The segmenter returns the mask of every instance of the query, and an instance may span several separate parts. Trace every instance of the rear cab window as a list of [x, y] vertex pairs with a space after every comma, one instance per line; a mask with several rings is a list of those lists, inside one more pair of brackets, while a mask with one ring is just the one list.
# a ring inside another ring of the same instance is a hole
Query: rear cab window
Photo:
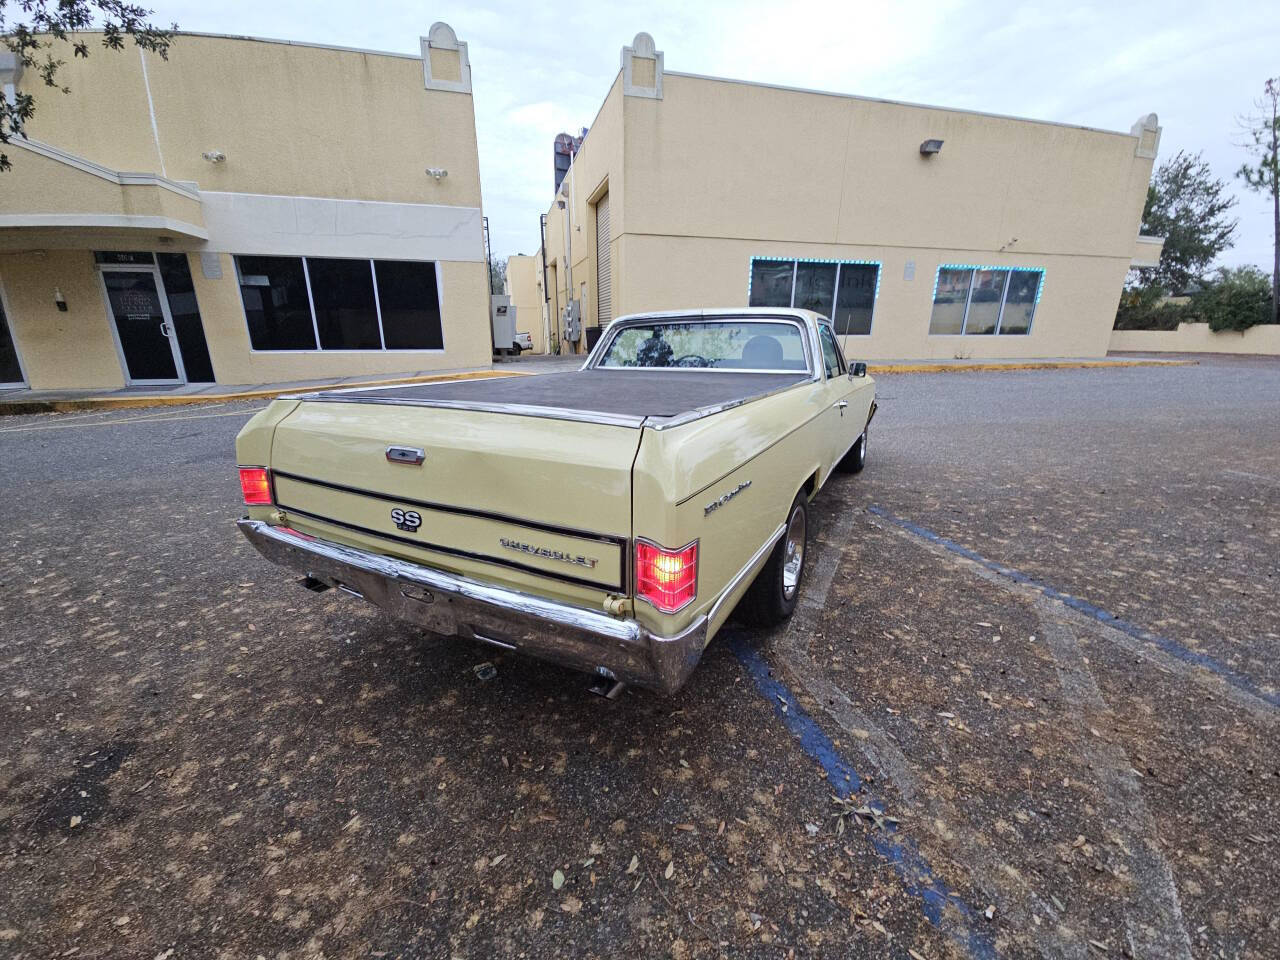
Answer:
[[778, 373], [807, 371], [808, 367], [801, 326], [789, 322], [727, 319], [687, 321], [657, 321], [629, 326], [619, 331], [608, 344], [595, 366], [602, 368], [659, 369], [716, 369]]

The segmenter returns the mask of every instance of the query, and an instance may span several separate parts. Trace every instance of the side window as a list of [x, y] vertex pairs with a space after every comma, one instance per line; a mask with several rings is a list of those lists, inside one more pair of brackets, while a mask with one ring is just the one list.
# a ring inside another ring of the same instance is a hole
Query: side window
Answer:
[[846, 367], [844, 359], [829, 327], [820, 323], [819, 328], [824, 362], [827, 378], [831, 379], [846, 373]]

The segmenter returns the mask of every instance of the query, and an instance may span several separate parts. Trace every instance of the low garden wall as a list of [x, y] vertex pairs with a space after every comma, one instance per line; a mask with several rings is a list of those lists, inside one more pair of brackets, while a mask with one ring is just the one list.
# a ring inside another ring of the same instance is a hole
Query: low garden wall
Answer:
[[1207, 323], [1182, 323], [1173, 331], [1149, 330], [1116, 330], [1112, 332], [1109, 343], [1109, 351], [1142, 352], [1176, 352], [1280, 355], [1280, 325], [1272, 324], [1256, 325], [1241, 331], [1227, 331], [1213, 332]]

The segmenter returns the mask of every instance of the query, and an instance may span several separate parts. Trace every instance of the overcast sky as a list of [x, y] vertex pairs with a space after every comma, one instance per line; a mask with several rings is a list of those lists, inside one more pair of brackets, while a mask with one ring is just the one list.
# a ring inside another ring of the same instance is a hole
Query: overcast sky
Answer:
[[[676, 2], [617, 6], [595, 0], [563, 0], [545, 5], [522, 2], [324, 2], [320, 0], [139, 0], [184, 29], [254, 35], [417, 54], [432, 21], [445, 20], [470, 47], [485, 215], [489, 216], [495, 256], [537, 250], [539, 216], [552, 200], [552, 140], [557, 133], [590, 125], [619, 67], [619, 49], [642, 30], [652, 34], [668, 69], [985, 111], [1127, 131], [1138, 116], [1155, 111], [1163, 127], [1160, 160], [1180, 150], [1203, 151], [1217, 176], [1230, 181], [1244, 157], [1237, 117], [1249, 111], [1266, 77], [1280, 75], [1280, 28], [1273, 3], [1133, 2], [1081, 3], [867, 2]], [[1226, 263], [1271, 263], [1270, 203], [1264, 196], [1238, 191], [1240, 230]]]

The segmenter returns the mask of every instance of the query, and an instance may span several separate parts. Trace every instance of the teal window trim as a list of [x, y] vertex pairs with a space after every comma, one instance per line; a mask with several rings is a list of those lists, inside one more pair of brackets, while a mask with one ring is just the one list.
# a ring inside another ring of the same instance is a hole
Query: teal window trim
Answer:
[[[867, 334], [846, 334], [842, 336], [869, 336], [874, 329], [875, 313], [883, 271], [883, 262], [879, 260], [865, 259], [788, 257], [783, 256], [751, 256], [748, 265], [748, 284], [747, 299], [750, 304], [753, 283], [754, 265], [758, 262], [787, 263], [796, 264], [807, 263], [837, 265], [859, 265], [876, 267], [876, 282], [873, 297], [871, 322]], [[839, 275], [837, 272], [836, 285], [837, 292], [839, 287]], [[795, 279], [793, 274], [793, 302]], [[833, 296], [833, 312], [836, 305]], [[935, 275], [935, 294], [937, 280]]]
[[[1033, 266], [1029, 267], [994, 264], [983, 265], [979, 264], [941, 263], [936, 269], [930, 304], [930, 319], [932, 320], [933, 305], [936, 301], [941, 270], [996, 271], [1022, 272], [1039, 273], [1035, 297], [1032, 303], [1032, 316], [1025, 334], [1017, 334], [1023, 336], [1029, 336], [1032, 330], [1045, 284], [1046, 269], [1042, 266]], [[934, 333], [930, 330], [928, 336], [968, 336], [966, 332], [956, 333]], [[1002, 299], [1001, 308], [1001, 320], [997, 325], [997, 336], [999, 333], [999, 324], [1003, 318], [1004, 303]], [[966, 304], [966, 323], [968, 309]]]

